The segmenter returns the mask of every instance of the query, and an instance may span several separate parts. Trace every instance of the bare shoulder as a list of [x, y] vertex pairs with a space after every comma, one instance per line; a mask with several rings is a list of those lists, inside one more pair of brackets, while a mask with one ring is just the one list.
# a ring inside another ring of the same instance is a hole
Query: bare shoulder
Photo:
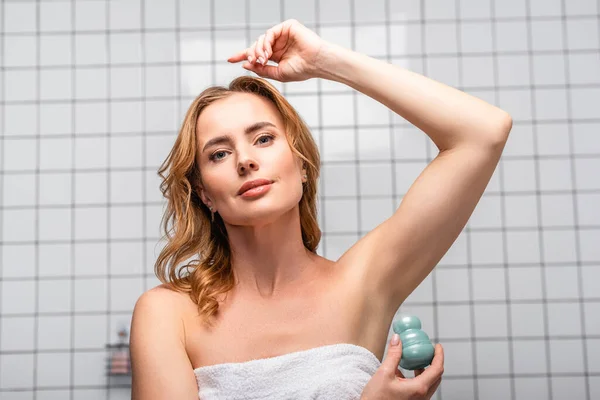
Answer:
[[182, 316], [182, 294], [175, 291], [161, 284], [143, 293], [136, 302], [133, 313], [131, 326], [130, 347], [132, 370], [132, 399], [186, 398], [190, 399], [196, 397], [198, 389], [191, 363], [185, 350], [183, 321]]

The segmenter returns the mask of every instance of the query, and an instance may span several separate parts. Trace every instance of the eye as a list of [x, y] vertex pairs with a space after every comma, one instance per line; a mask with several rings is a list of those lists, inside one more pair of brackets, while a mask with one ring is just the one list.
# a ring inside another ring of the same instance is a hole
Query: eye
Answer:
[[209, 157], [210, 160], [214, 160], [218, 161], [222, 159], [224, 157], [217, 157], [217, 155], [222, 153], [224, 154], [227, 152], [223, 151], [219, 151], [214, 153]]
[[[257, 139], [257, 142], [261, 141], [261, 140], [266, 138], [270, 140], [268, 141], [272, 141], [273, 140], [273, 136], [268, 134], [262, 136]], [[267, 142], [262, 142], [262, 144], [269, 143]]]

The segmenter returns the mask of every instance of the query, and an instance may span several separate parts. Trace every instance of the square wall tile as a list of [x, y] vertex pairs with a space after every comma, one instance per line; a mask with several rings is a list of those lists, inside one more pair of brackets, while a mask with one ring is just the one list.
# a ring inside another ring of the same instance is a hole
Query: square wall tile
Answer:
[[425, 48], [427, 53], [444, 54], [455, 54], [457, 51], [457, 24], [453, 21], [448, 22], [430, 22], [425, 25]]
[[212, 13], [212, 2], [209, 0], [179, 0], [179, 26], [183, 28], [195, 28], [208, 27], [212, 24], [210, 20]]
[[546, 361], [547, 357], [545, 344], [544, 341], [534, 340], [513, 340], [513, 347], [514, 373], [519, 374], [543, 374], [547, 373]]
[[502, 375], [510, 373], [511, 367], [509, 361], [509, 345], [507, 341], [489, 341], [481, 342], [482, 341], [476, 343], [477, 374], [487, 374]]
[[532, 398], [533, 395], [536, 398], [544, 399], [549, 398], [549, 388], [548, 390], [549, 382], [549, 378], [533, 377], [529, 378], [525, 378], [517, 377], [515, 380], [515, 400], [528, 400]]
[[478, 378], [477, 385], [477, 390], [479, 398], [489, 400], [503, 400], [511, 398], [511, 383], [509, 379], [500, 377], [491, 377], [489, 378]]
[[477, 338], [500, 338], [508, 336], [507, 325], [507, 305], [503, 304], [474, 304], [474, 320], [475, 331], [474, 333]]
[[513, 55], [509, 54], [499, 54], [497, 57], [497, 62], [498, 68], [497, 72], [498, 76], [498, 84], [502, 86], [517, 85], [530, 85], [530, 56], [518, 54]]
[[553, 336], [566, 335], [582, 335], [582, 330], [581, 317], [578, 303], [550, 303], [547, 305], [548, 311], [548, 324], [549, 334]]
[[36, 176], [33, 174], [26, 173], [28, 174], [3, 175], [3, 180], [2, 195], [3, 193], [2, 204], [5, 206], [34, 206], [36, 202], [36, 194], [37, 190], [36, 183]]
[[516, 193], [516, 194], [505, 195], [504, 199], [505, 217], [505, 224], [507, 228], [528, 227], [533, 228], [537, 228], [538, 224], [538, 202], [536, 196]]
[[501, 198], [498, 196], [486, 195], [485, 192], [477, 204], [475, 209], [469, 219], [468, 224], [469, 228], [502, 228], [502, 209]]
[[33, 354], [5, 354], [0, 360], [0, 389], [27, 389], [33, 387], [34, 384], [33, 379], [34, 367]]
[[35, 296], [34, 292], [35, 288], [35, 282], [30, 280], [26, 281], [11, 281], [5, 280], [0, 283], [0, 295], [1, 297], [0, 308], [2, 315], [25, 314], [34, 313], [35, 307]]
[[65, 243], [59, 244], [51, 243], [46, 244], [40, 244], [38, 247], [39, 254], [38, 259], [39, 266], [38, 273], [40, 277], [70, 276], [71, 272], [71, 243]]
[[76, 279], [74, 286], [74, 308], [75, 312], [106, 311], [108, 306], [107, 297], [107, 282], [105, 278], [85, 279]]
[[551, 372], [559, 375], [575, 373], [578, 374], [583, 374], [585, 367], [583, 353], [583, 344], [581, 339], [560, 339], [562, 340], [555, 339], [550, 341], [550, 364]]
[[96, 30], [107, 30], [106, 21], [106, 17], [107, 11], [112, 4], [109, 5], [104, 2], [75, 2], [75, 28], [77, 31]]
[[361, 164], [359, 168], [359, 180], [360, 196], [392, 196], [392, 166], [388, 163], [370, 163], [368, 164]]
[[593, 17], [588, 19], [566, 20], [567, 40], [567, 45], [570, 50], [596, 50], [600, 45], [599, 32], [597, 18]]
[[108, 254], [107, 243], [77, 243], [75, 246], [75, 250], [73, 268], [75, 276], [105, 275], [108, 269], [107, 252]]
[[539, 246], [539, 240], [538, 231], [511, 231], [507, 232], [507, 254], [509, 263], [537, 263], [540, 261]]
[[444, 366], [444, 376], [460, 376], [469, 375], [474, 372], [474, 363], [472, 349], [473, 347], [471, 342], [448, 342], [443, 343], [445, 359]]
[[466, 338], [471, 337], [471, 318], [469, 308], [468, 306], [460, 305], [438, 305], [438, 330], [441, 342], [445, 338], [449, 339]]
[[566, 266], [545, 266], [545, 274], [546, 294], [549, 299], [575, 299], [579, 297], [580, 291], [578, 281], [578, 267], [574, 265]]
[[72, 310], [71, 293], [72, 281], [69, 279], [58, 279], [54, 280], [42, 280], [38, 282], [38, 311], [41, 313], [58, 313], [62, 312], [67, 313]]
[[37, 8], [36, 3], [30, 2], [7, 2], [3, 5], [4, 17], [2, 23], [4, 31], [8, 33], [27, 32], [34, 33], [36, 29]]
[[530, 25], [532, 40], [532, 51], [557, 50], [562, 50], [566, 47], [563, 41], [563, 34], [562, 21], [554, 19], [552, 20], [531, 20]]
[[569, 377], [571, 376], [558, 376], [555, 380], [554, 377], [551, 381], [553, 398], [566, 398], [574, 400], [587, 399], [585, 378], [581, 376]]
[[544, 307], [541, 303], [517, 304], [510, 304], [511, 324], [511, 332], [512, 336], [521, 337], [530, 337], [543, 336], [545, 331], [544, 322]]
[[399, 141], [398, 137], [392, 138], [393, 132], [390, 132], [390, 127], [374, 127], [372, 128], [358, 128], [358, 134], [359, 158], [361, 161], [366, 160], [382, 161], [391, 159], [391, 151], [390, 140]]
[[[387, 29], [385, 25], [371, 25], [367, 26], [359, 26], [355, 27], [354, 36], [354, 44], [355, 42], [354, 50], [360, 53], [373, 57], [384, 57], [387, 55], [388, 37]], [[372, 4], [369, 4], [369, 9], [375, 9]], [[383, 17], [380, 21], [384, 21]], [[365, 15], [369, 15], [367, 12]]]
[[8, 244], [4, 243], [2, 247], [2, 256], [1, 260], [2, 264], [2, 278], [33, 278], [35, 273], [35, 249], [34, 244]]
[[361, 230], [366, 231], [370, 231], [375, 228], [386, 220], [391, 217], [394, 211], [394, 208], [392, 204], [391, 198], [383, 198], [381, 199], [377, 198], [373, 199], [369, 198], [362, 198], [360, 201], [361, 212], [360, 216]]
[[357, 207], [356, 200], [350, 199], [324, 199], [325, 213], [325, 227], [327, 232], [335, 233], [348, 232], [354, 232], [358, 229], [357, 222]]
[[[109, 263], [111, 275], [122, 275], [139, 274], [143, 272], [143, 257], [144, 253], [142, 243], [143, 242], [131, 241], [125, 242], [113, 242], [109, 244], [110, 252], [110, 263]], [[153, 229], [153, 231], [157, 231], [157, 229]]]
[[356, 153], [354, 140], [352, 140], [353, 130], [349, 129], [324, 129], [322, 136], [322, 146], [320, 150], [322, 153], [322, 162], [337, 161], [350, 161], [354, 162], [356, 158]]
[[30, 351], [34, 346], [34, 325], [35, 321], [34, 317], [4, 317], [0, 319], [1, 336], [2, 340], [0, 348], [1, 352], [10, 351]]
[[576, 235], [574, 230], [552, 230], [548, 229], [543, 231], [543, 240], [544, 260], [547, 262], [556, 262], [573, 263], [577, 261], [577, 254]]
[[128, 278], [114, 277], [109, 280], [110, 300], [110, 311], [113, 312], [117, 311], [120, 312], [132, 312], [136, 302], [139, 297], [143, 292], [143, 281], [138, 278]]
[[148, 29], [161, 28], [167, 29], [170, 28], [175, 28], [176, 14], [176, 4], [177, 0], [171, 0], [167, 1], [161, 0], [144, 0], [143, 4], [144, 16], [143, 14], [144, 22], [144, 27]]
[[503, 241], [502, 232], [469, 231], [470, 239], [471, 262], [474, 264], [484, 265], [489, 264], [496, 264], [504, 262], [503, 249]]
[[427, 139], [425, 134], [417, 128], [409, 125], [404, 126], [396, 126], [392, 128], [393, 144], [394, 148], [393, 153], [396, 160], [412, 160], [416, 162], [418, 159], [422, 166], [421, 171], [425, 168], [427, 164], [420, 160], [425, 160], [427, 156]]
[[143, 208], [136, 206], [132, 207], [128, 206], [116, 206], [111, 208], [110, 217], [110, 231], [109, 233], [111, 238], [122, 239], [127, 239], [140, 238], [143, 234], [142, 230], [143, 212]]
[[[38, 121], [42, 117], [37, 115], [39, 114], [43, 114], [48, 106], [44, 105], [39, 108], [39, 113], [37, 105], [33, 104], [4, 104], [4, 123], [3, 127], [5, 140], [9, 137], [13, 136], [17, 137], [27, 135], [35, 135], [37, 131]], [[44, 133], [43, 127], [40, 133]]]
[[71, 330], [72, 318], [69, 316], [48, 316], [40, 315], [38, 318], [38, 323], [37, 348], [41, 350], [67, 350], [71, 348]]
[[358, 234], [354, 233], [350, 234], [342, 234], [328, 233], [323, 238], [321, 242], [321, 248], [323, 249], [323, 253], [326, 258], [333, 260], [338, 260], [351, 246], [355, 244], [358, 239]]
[[70, 385], [71, 367], [71, 355], [68, 351], [64, 353], [40, 353], [36, 354], [37, 369], [36, 380], [36, 385], [44, 387], [64, 387]]
[[470, 278], [468, 270], [464, 268], [435, 269], [436, 287], [437, 302], [460, 301], [467, 301], [471, 300], [469, 287], [470, 285]]
[[104, 385], [106, 380], [105, 371], [106, 359], [106, 352], [93, 352], [79, 351], [74, 354], [73, 381], [74, 385], [79, 386], [97, 386]]
[[502, 268], [486, 267], [484, 268], [475, 268], [472, 270], [473, 288], [473, 301], [486, 300], [506, 300], [506, 284], [505, 280], [506, 271]]
[[71, 21], [72, 17], [71, 5], [73, 5], [69, 2], [57, 1], [59, 2], [41, 2], [39, 6], [40, 30], [42, 32], [69, 31], [73, 29]]
[[109, 29], [121, 30], [122, 29], [139, 29], [141, 26], [141, 0], [133, 0], [125, 2], [118, 1], [110, 3], [109, 24], [110, 24]]
[[532, 300], [541, 299], [542, 293], [541, 285], [542, 285], [541, 267], [513, 267], [509, 269], [509, 285], [510, 295], [512, 300]]

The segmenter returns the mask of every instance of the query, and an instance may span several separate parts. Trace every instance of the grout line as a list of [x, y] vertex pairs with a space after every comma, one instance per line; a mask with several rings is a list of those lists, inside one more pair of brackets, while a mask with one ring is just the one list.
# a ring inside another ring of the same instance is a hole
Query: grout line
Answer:
[[[581, 335], [585, 335], [586, 331], [586, 316], [584, 307], [583, 290], [583, 274], [581, 262], [581, 246], [578, 205], [578, 190], [576, 186], [576, 167], [574, 150], [575, 146], [573, 127], [573, 123], [567, 123], [567, 131], [569, 142], [570, 163], [571, 171], [571, 181], [572, 189], [571, 198], [573, 205], [573, 222], [575, 245], [575, 260], [577, 273], [578, 291], [578, 300], [580, 323]], [[591, 386], [589, 376], [588, 352], [587, 339], [581, 338], [584, 385], [586, 400], [591, 400]], [[570, 122], [572, 115], [572, 108], [570, 84], [570, 64], [569, 55], [564, 54], [562, 58], [564, 62], [565, 70], [565, 82], [567, 86], [566, 100], [566, 112]], [[564, 48], [568, 48], [568, 40], [566, 2], [565, 0], [561, 0], [562, 28], [562, 36]]]
[[[515, 373], [514, 350], [514, 335], [512, 325], [512, 300], [510, 286], [510, 268], [508, 250], [508, 229], [506, 226], [506, 215], [507, 211], [506, 204], [506, 193], [504, 185], [505, 181], [504, 165], [505, 155], [503, 154], [498, 164], [500, 202], [501, 208], [501, 216], [502, 246], [504, 281], [504, 289], [506, 304], [507, 342], [508, 351], [509, 383], [510, 395], [512, 400], [516, 400]], [[492, 47], [495, 54], [492, 59], [493, 63], [494, 85], [498, 85], [499, 77], [499, 69], [498, 56], [496, 52], [497, 48], [497, 35], [496, 26], [497, 22], [495, 12], [495, 0], [491, 0], [490, 6], [490, 12], [492, 43]], [[495, 89], [494, 94], [495, 103], [499, 104], [500, 100], [499, 91]]]
[[[546, 283], [546, 264], [544, 252], [544, 232], [547, 228], [542, 225], [542, 216], [541, 212], [542, 208], [541, 197], [540, 167], [538, 155], [538, 124], [536, 106], [535, 89], [531, 89], [531, 107], [533, 138], [533, 152], [536, 193], [537, 218], [539, 226], [538, 232], [539, 248], [541, 285], [544, 327], [544, 348], [546, 359], [546, 381], [549, 399], [547, 400], [553, 400], [552, 381], [553, 375], [551, 367], [551, 356], [549, 326], [549, 318]], [[530, 82], [534, 82], [533, 51], [533, 38], [530, 0], [526, 0], [526, 11], [527, 49], [529, 56], [529, 74]]]

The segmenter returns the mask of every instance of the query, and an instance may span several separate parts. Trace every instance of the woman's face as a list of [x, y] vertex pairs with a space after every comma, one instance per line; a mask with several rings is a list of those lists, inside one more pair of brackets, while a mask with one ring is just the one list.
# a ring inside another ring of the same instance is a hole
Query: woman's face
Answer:
[[[228, 97], [214, 102], [202, 111], [197, 121], [198, 149], [197, 161], [200, 167], [202, 180], [200, 194], [203, 202], [219, 213], [223, 220], [232, 225], [250, 225], [265, 224], [275, 220], [284, 213], [297, 206], [302, 196], [302, 188], [303, 177], [302, 160], [293, 153], [287, 141], [282, 119], [275, 105], [265, 98], [249, 93], [234, 93]], [[241, 196], [238, 192], [244, 183], [256, 179], [266, 179], [273, 182], [267, 190], [255, 196]]]

